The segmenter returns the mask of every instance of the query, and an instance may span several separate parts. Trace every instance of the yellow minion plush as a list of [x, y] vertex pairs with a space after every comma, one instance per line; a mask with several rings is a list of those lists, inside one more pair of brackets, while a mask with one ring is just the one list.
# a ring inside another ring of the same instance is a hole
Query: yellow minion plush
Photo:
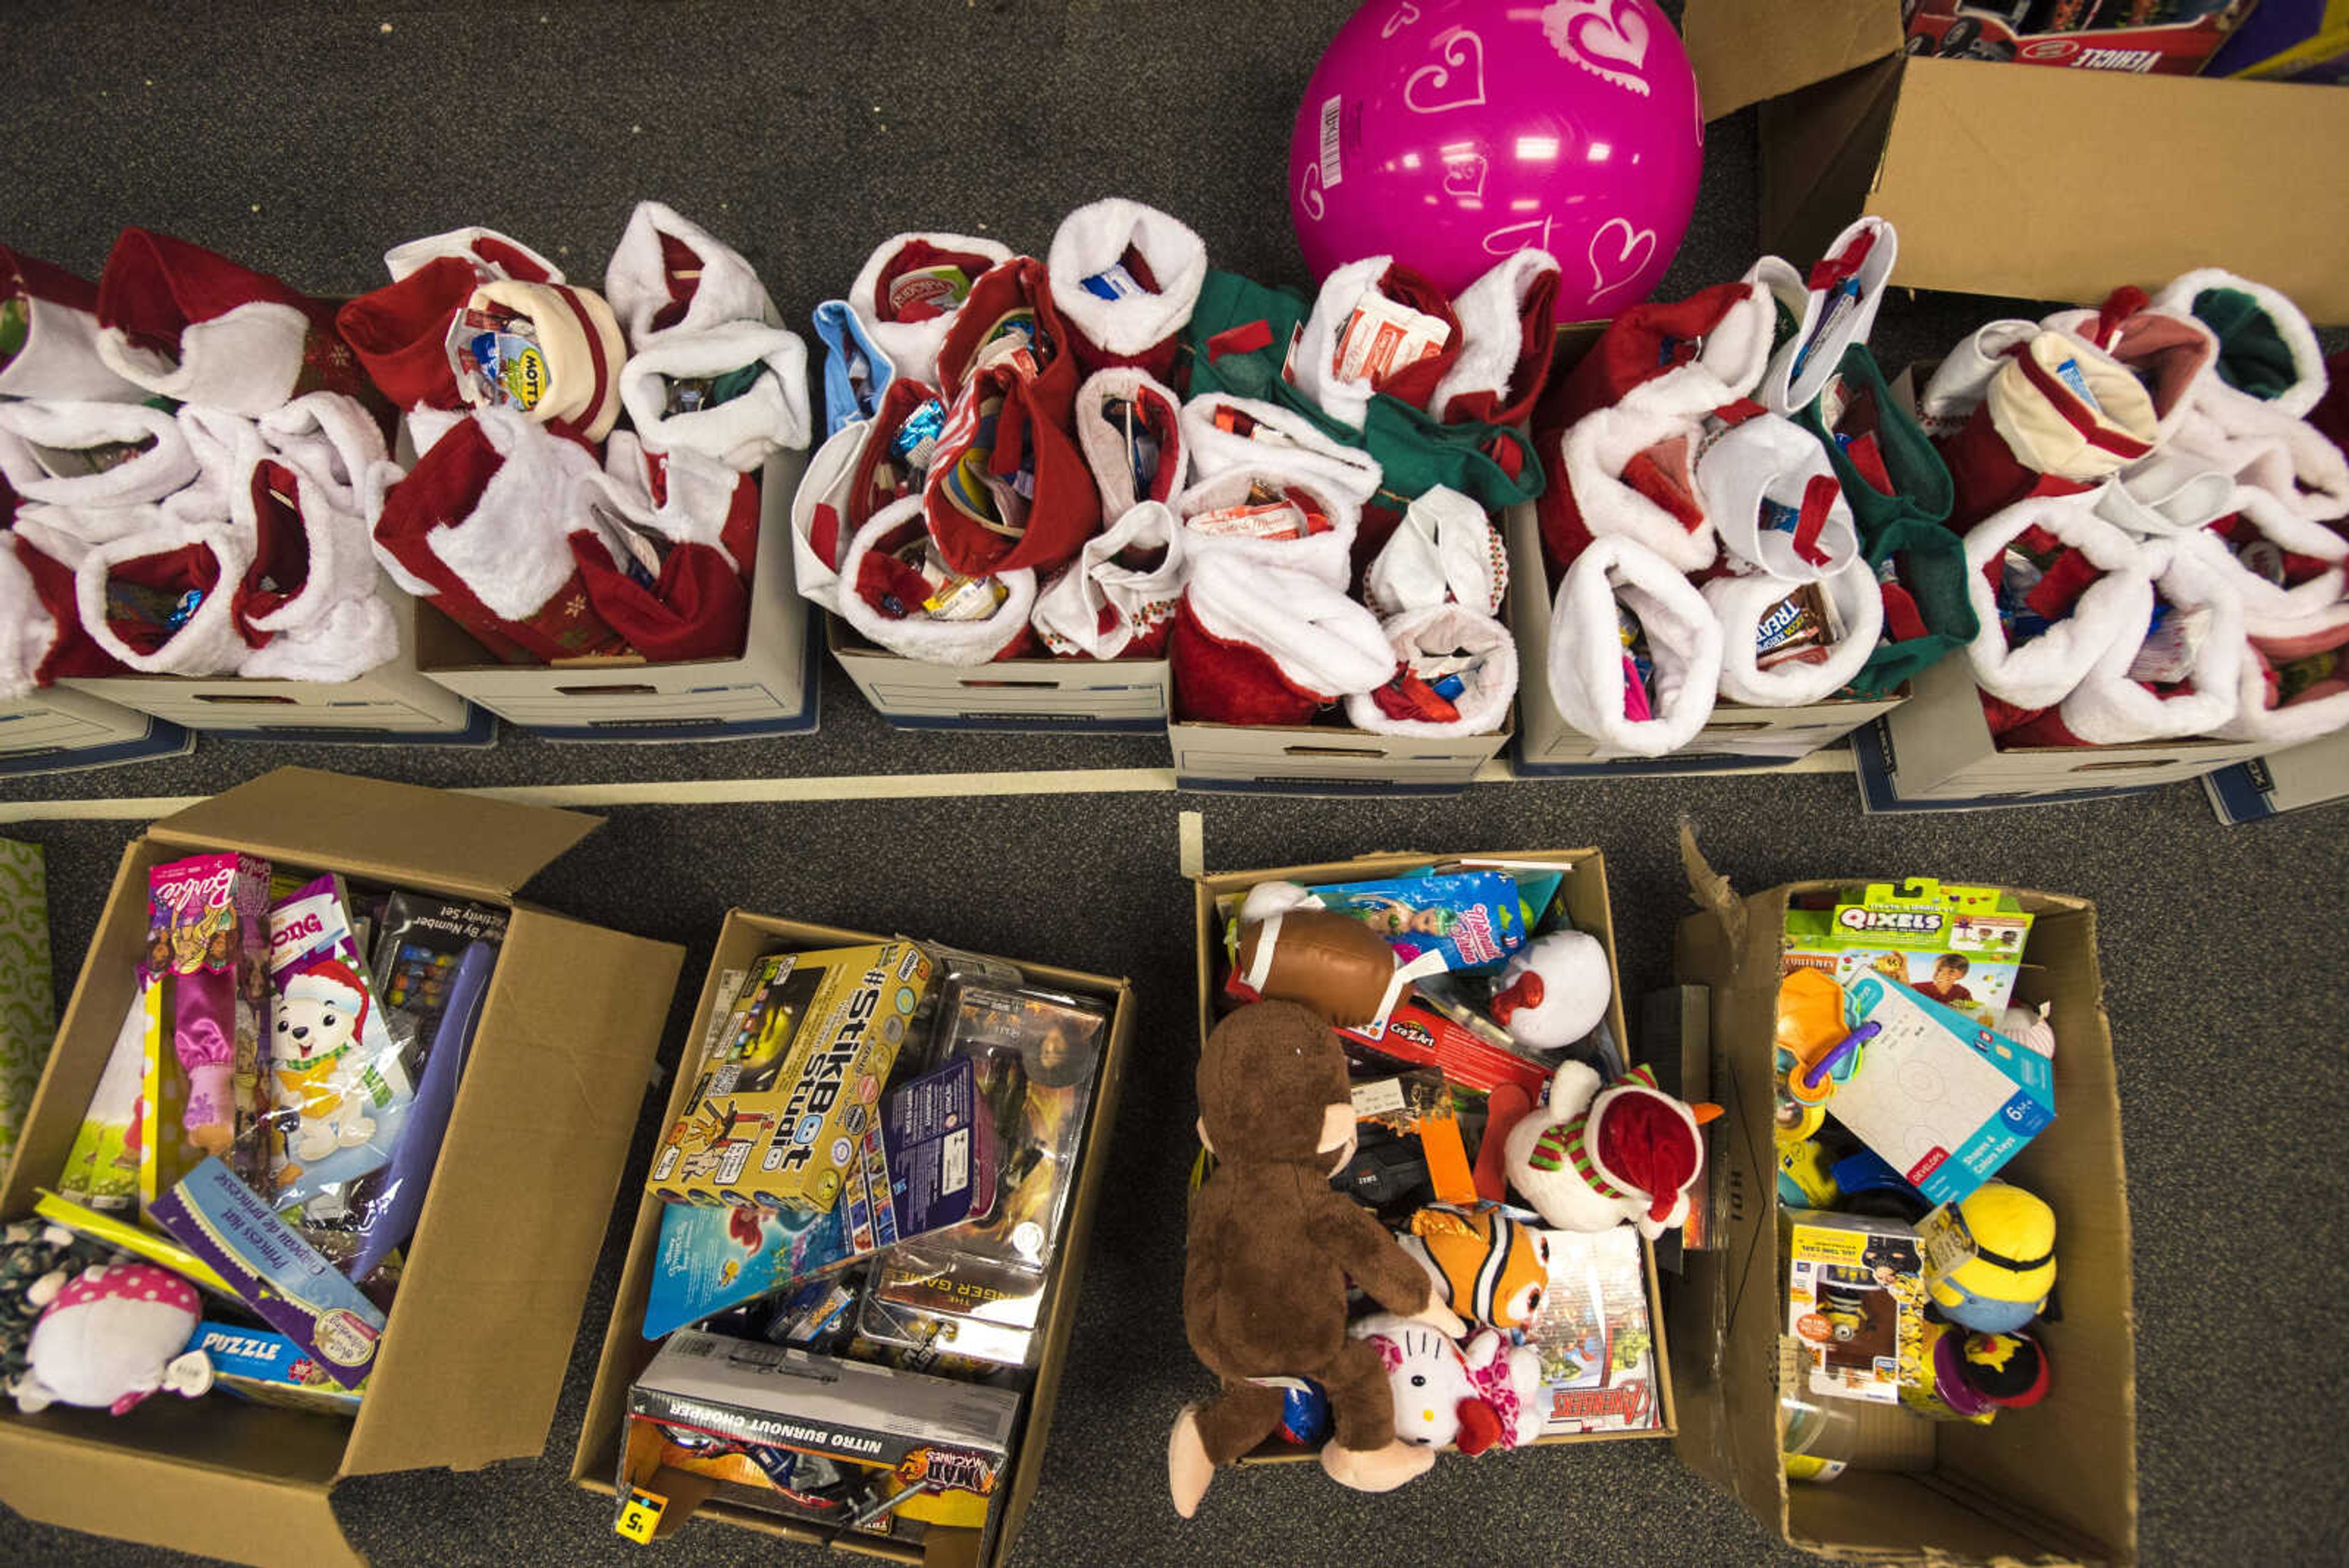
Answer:
[[1402, 1247], [1427, 1272], [1438, 1300], [1466, 1319], [1505, 1331], [1530, 1326], [1539, 1312], [1548, 1281], [1548, 1241], [1538, 1231], [1515, 1221], [1495, 1209], [1469, 1214], [1433, 1208], [1419, 1210], [1410, 1220], [1411, 1235], [1399, 1238]]
[[2055, 1279], [2054, 1212], [2045, 1202], [2020, 1187], [1994, 1180], [1930, 1214], [1919, 1226], [1927, 1293], [1942, 1318], [1980, 1334], [2009, 1334], [2026, 1326], [2044, 1307]]

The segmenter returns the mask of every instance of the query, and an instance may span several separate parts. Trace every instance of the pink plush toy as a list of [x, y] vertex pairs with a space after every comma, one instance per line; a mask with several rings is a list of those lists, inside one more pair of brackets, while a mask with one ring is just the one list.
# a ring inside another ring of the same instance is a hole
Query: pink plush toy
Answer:
[[1476, 1333], [1463, 1346], [1420, 1323], [1381, 1312], [1359, 1321], [1348, 1332], [1375, 1346], [1387, 1372], [1393, 1398], [1396, 1436], [1405, 1442], [1423, 1447], [1452, 1445], [1472, 1457], [1494, 1448], [1513, 1449], [1533, 1441], [1541, 1425], [1537, 1397], [1540, 1382], [1539, 1355], [1526, 1346], [1510, 1347], [1502, 1334], [1489, 1328]]
[[201, 1350], [181, 1354], [201, 1318], [196, 1290], [180, 1276], [155, 1265], [135, 1262], [89, 1267], [68, 1282], [54, 1274], [36, 1283], [27, 1296], [36, 1304], [50, 1295], [28, 1346], [29, 1369], [9, 1387], [21, 1411], [34, 1414], [55, 1403], [105, 1409], [122, 1416], [160, 1388], [191, 1398], [207, 1391], [213, 1382], [211, 1363]]

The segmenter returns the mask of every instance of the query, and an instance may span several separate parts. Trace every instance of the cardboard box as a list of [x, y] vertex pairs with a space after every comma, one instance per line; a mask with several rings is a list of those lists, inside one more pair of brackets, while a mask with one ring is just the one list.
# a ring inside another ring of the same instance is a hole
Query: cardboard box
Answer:
[[1512, 507], [1504, 519], [1511, 566], [1510, 596], [1520, 655], [1519, 732], [1516, 771], [1522, 776], [1554, 776], [1734, 771], [1783, 764], [1805, 757], [1902, 704], [1900, 693], [1879, 701], [1839, 700], [1786, 708], [1754, 707], [1721, 701], [1690, 747], [1659, 759], [1632, 755], [1582, 733], [1568, 723], [1551, 696], [1548, 679], [1549, 631], [1553, 609], [1535, 506]]
[[[1267, 880], [1290, 880], [1308, 886], [1397, 875], [1440, 859], [1463, 858], [1412, 853], [1382, 853], [1334, 862], [1199, 875], [1193, 879], [1199, 1041], [1203, 1044], [1216, 1023], [1223, 960], [1221, 911], [1226, 903], [1235, 908], [1251, 887]], [[1471, 857], [1509, 864], [1536, 863], [1565, 869], [1560, 893], [1576, 927], [1596, 937], [1606, 950], [1613, 987], [1604, 1024], [1616, 1041], [1629, 1045], [1603, 858], [1599, 849], [1587, 848], [1502, 852]], [[1657, 1386], [1653, 1392], [1659, 1424], [1649, 1429], [1553, 1434], [1535, 1439], [1541, 1445], [1667, 1437], [1678, 1428], [1663, 1303], [1658, 1282], [1653, 1245], [1640, 1241]], [[1241, 1459], [1243, 1463], [1291, 1462], [1317, 1458], [1314, 1450], [1273, 1443]]]
[[2204, 783], [2217, 815], [2223, 824], [2238, 825], [2302, 807], [2349, 798], [2349, 729], [2268, 755], [2206, 774]]
[[1997, 747], [1982, 708], [1971, 661], [1959, 652], [1917, 677], [1912, 700], [1885, 716], [1877, 736], [1896, 800], [2010, 804], [2078, 794], [2104, 794], [2192, 779], [2260, 753], [2261, 743], [2195, 738], [2092, 747]]
[[[992, 1535], [984, 1545], [972, 1532], [934, 1529], [920, 1547], [863, 1537], [833, 1542], [842, 1551], [943, 1568], [991, 1568], [1007, 1556], [1039, 1481], [1076, 1309], [1092, 1218], [1107, 1172], [1109, 1134], [1116, 1116], [1123, 1064], [1135, 1028], [1135, 1007], [1129, 981], [1012, 959], [1031, 981], [1113, 1003], [1104, 1054], [1096, 1078], [1075, 1189], [1067, 1205], [1039, 1322], [1041, 1347], [1019, 1432], [1009, 1485], [1001, 1494]], [[571, 1469], [574, 1485], [614, 1496], [630, 1385], [659, 1348], [641, 1334], [660, 1231], [661, 1201], [647, 1195], [641, 1200]], [[838, 948], [885, 940], [873, 934], [730, 909], [720, 929], [666, 1113], [672, 1125], [693, 1092], [700, 1042], [707, 1040], [725, 975], [771, 950]], [[826, 1535], [769, 1513], [712, 1501], [694, 1514], [770, 1535], [821, 1543]]]
[[1426, 738], [1384, 735], [1344, 726], [1250, 726], [1173, 721], [1166, 725], [1178, 788], [1230, 793], [1265, 793], [1314, 795], [1454, 794], [1478, 780], [1515, 733], [1515, 703], [1511, 717], [1495, 732], [1478, 736]]
[[275, 740], [321, 740], [334, 743], [413, 742], [484, 745], [494, 739], [494, 723], [470, 707], [462, 698], [418, 672], [417, 653], [420, 606], [387, 581], [379, 586], [398, 628], [398, 654], [384, 665], [346, 682], [144, 674], [74, 678], [61, 684], [190, 729]]
[[812, 653], [805, 603], [794, 588], [789, 515], [806, 453], [785, 451], [771, 459], [761, 474], [761, 526], [744, 649], [737, 657], [657, 663], [636, 657], [569, 660], [560, 665], [503, 664], [429, 601], [417, 606], [418, 667], [427, 678], [518, 726], [552, 740], [609, 742], [709, 741], [811, 732], [819, 725], [818, 667]]
[[1734, 1132], [1728, 1141], [1729, 1220], [1723, 1251], [1689, 1254], [1685, 1280], [1671, 1302], [1682, 1457], [1793, 1545], [1832, 1555], [1908, 1561], [2064, 1561], [2120, 1567], [2136, 1562], [2137, 1504], [2130, 1232], [2111, 1033], [2102, 1007], [2095, 906], [2080, 898], [2021, 890], [2015, 895], [2035, 918], [2018, 998], [2054, 1005], [2056, 1120], [2003, 1173], [2044, 1199], [2058, 1213], [2064, 1318], [2035, 1329], [2058, 1369], [2054, 1393], [2039, 1407], [2005, 1412], [1990, 1427], [1889, 1417], [1862, 1454], [1877, 1464], [1915, 1466], [1911, 1471], [1855, 1468], [1829, 1485], [1787, 1485], [1780, 1459], [1777, 1404], [1785, 1307], [1772, 1127], [1775, 1025], [1784, 916], [1790, 898], [1844, 887], [1845, 881], [1803, 881], [1741, 898], [1713, 873], [1684, 834], [1682, 846], [1702, 912], [1682, 922], [1675, 955], [1677, 978], [1711, 988], [1713, 1038], [1723, 1042], [1725, 1072], [1711, 1086]]
[[1761, 246], [1806, 266], [1861, 212], [1889, 218], [1899, 231], [1899, 286], [2094, 305], [2122, 284], [2153, 288], [2194, 267], [2220, 265], [2282, 290], [2320, 324], [2349, 324], [2349, 275], [2336, 265], [2349, 207], [2349, 164], [2322, 153], [2349, 142], [2349, 96], [2297, 90], [2284, 84], [2077, 70], [2009, 68], [1980, 61], [1908, 57], [1901, 0], [1689, 0], [1682, 26], [1709, 118], [1760, 103]]
[[823, 616], [830, 651], [875, 711], [895, 728], [1021, 732], [1156, 733], [1170, 712], [1170, 667], [1164, 659], [1106, 660], [1026, 657], [974, 667], [938, 665], [902, 657], [864, 640], [839, 616]]
[[184, 754], [193, 748], [194, 737], [183, 727], [61, 685], [39, 691], [16, 701], [0, 701], [0, 776], [72, 771], [161, 756]]
[[512, 918], [362, 1408], [353, 1421], [222, 1398], [153, 1400], [129, 1417], [57, 1406], [32, 1417], [0, 1408], [0, 1502], [40, 1521], [243, 1563], [299, 1568], [359, 1562], [336, 1522], [329, 1492], [340, 1477], [437, 1466], [468, 1469], [542, 1451], [682, 957], [681, 950], [560, 917], [515, 899], [522, 884], [598, 826], [592, 816], [289, 767], [275, 771], [157, 822], [126, 848], [0, 1198], [0, 1214], [23, 1215], [61, 1166], [121, 1021], [148, 926], [147, 873], [154, 865], [206, 850], [245, 850], [280, 863], [506, 906]]

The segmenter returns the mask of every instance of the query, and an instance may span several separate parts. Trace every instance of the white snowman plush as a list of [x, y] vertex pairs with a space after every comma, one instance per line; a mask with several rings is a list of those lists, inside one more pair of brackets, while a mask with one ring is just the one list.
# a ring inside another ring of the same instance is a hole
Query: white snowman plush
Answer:
[[1491, 1009], [1493, 1018], [1520, 1045], [1542, 1051], [1559, 1049], [1585, 1037], [1605, 1018], [1611, 996], [1611, 973], [1604, 946], [1588, 933], [1566, 929], [1537, 937], [1511, 959], [1503, 971]]
[[196, 1290], [181, 1277], [156, 1265], [133, 1262], [92, 1266], [69, 1281], [53, 1274], [34, 1284], [27, 1297], [37, 1304], [49, 1295], [27, 1347], [28, 1370], [9, 1386], [19, 1409], [29, 1415], [58, 1403], [125, 1414], [160, 1389], [193, 1398], [210, 1389], [213, 1379], [210, 1359], [200, 1350], [181, 1354], [201, 1318]]

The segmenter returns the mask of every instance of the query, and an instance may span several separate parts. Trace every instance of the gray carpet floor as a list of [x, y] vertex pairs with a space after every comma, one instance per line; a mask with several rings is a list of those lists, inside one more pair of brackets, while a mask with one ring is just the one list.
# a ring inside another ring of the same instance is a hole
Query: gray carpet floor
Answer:
[[[1865, 819], [1847, 776], [1494, 784], [1445, 803], [1119, 795], [626, 809], [529, 890], [547, 906], [689, 947], [666, 1053], [672, 1061], [717, 923], [735, 905], [1133, 976], [1143, 1019], [1045, 1476], [1015, 1563], [1720, 1563], [1799, 1561], [1657, 1442], [1601, 1444], [1443, 1465], [1402, 1494], [1361, 1499], [1295, 1468], [1228, 1474], [1188, 1525], [1164, 1502], [1164, 1432], [1176, 1407], [1206, 1389], [1176, 1320], [1194, 1035], [1188, 889], [1176, 868], [1177, 811], [1204, 809], [1211, 868], [1261, 867], [1402, 846], [1455, 852], [1595, 845], [1607, 852], [1627, 994], [1665, 982], [1682, 892], [1672, 836], [1685, 815], [1721, 869], [1749, 889], [1800, 877], [1918, 874], [2038, 887], [2098, 900], [2134, 1216], [2143, 1544], [2150, 1563], [2334, 1560], [2345, 1527], [2338, 1416], [2349, 1390], [2329, 1319], [2349, 1277], [2327, 1229], [2349, 1196], [2336, 1140], [2349, 1116], [2341, 958], [2349, 907], [2341, 806], [2229, 830], [2191, 784], [2121, 801], [1957, 816]], [[595, 278], [635, 199], [656, 195], [740, 243], [792, 317], [843, 286], [874, 241], [902, 227], [972, 227], [1040, 248], [1067, 207], [1110, 192], [1158, 202], [1200, 230], [1219, 265], [1301, 281], [1279, 189], [1290, 108], [1345, 3], [1103, 5], [381, 4], [355, 8], [221, 0], [210, 6], [60, 4], [0, 14], [0, 47], [13, 61], [0, 234], [34, 253], [93, 273], [123, 222], [176, 231], [327, 294], [372, 286], [388, 244], [472, 221], [505, 228]], [[486, 752], [208, 742], [189, 758], [0, 785], [10, 800], [205, 793], [287, 761], [447, 785], [1164, 764], [1154, 741], [895, 733], [831, 670], [819, 735], [725, 745], [559, 746], [509, 733]], [[429, 1471], [347, 1482], [337, 1506], [354, 1542], [380, 1563], [645, 1561], [610, 1532], [607, 1505], [564, 1481], [657, 1114], [649, 1097], [545, 1458], [464, 1475]], [[1700, 212], [1664, 293], [1741, 273], [1755, 246], [1751, 114], [1713, 126]], [[137, 825], [37, 820], [7, 830], [48, 849], [60, 990], [76, 971], [117, 855]], [[1876, 336], [1889, 363], [1935, 351], [2002, 306], [1945, 296], [1889, 301]], [[0, 1556], [25, 1563], [163, 1563], [171, 1557], [0, 1517]], [[821, 1562], [812, 1552], [698, 1524], [658, 1550], [668, 1563]]]

